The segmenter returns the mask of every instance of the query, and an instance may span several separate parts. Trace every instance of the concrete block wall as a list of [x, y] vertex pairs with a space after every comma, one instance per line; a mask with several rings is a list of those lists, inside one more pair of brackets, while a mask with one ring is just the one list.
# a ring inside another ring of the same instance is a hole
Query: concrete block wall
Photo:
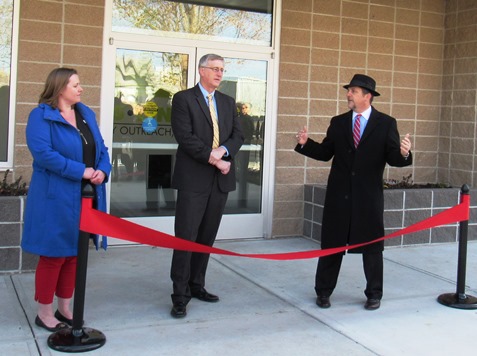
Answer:
[[354, 73], [365, 73], [377, 79], [377, 90], [382, 94], [373, 103], [377, 109], [396, 117], [400, 134], [411, 133], [413, 145], [414, 163], [411, 168], [386, 168], [385, 179], [399, 179], [410, 174], [415, 183], [448, 183], [456, 187], [466, 184], [472, 187], [477, 183], [477, 157], [475, 148], [477, 140], [477, 42], [476, 31], [477, 1], [459, 0], [415, 0], [411, 1], [367, 0], [363, 1], [353, 0], [283, 0], [282, 5], [279, 98], [277, 125], [275, 198], [273, 222], [273, 236], [294, 236], [302, 227], [304, 184], [326, 184], [330, 163], [312, 160], [294, 153], [295, 133], [306, 124], [312, 138], [319, 141], [324, 137], [331, 117], [347, 110], [343, 85], [348, 83]]
[[[384, 221], [386, 235], [412, 225], [437, 214], [460, 203], [460, 189], [452, 188], [444, 188], [442, 189], [390, 189], [384, 191], [385, 202]], [[304, 185], [304, 206], [303, 235], [317, 241], [321, 241], [321, 224], [326, 190], [326, 186], [320, 185]], [[459, 223], [455, 223], [400, 236], [385, 240], [385, 246], [400, 246], [419, 245], [435, 243], [458, 242]], [[473, 197], [477, 192], [476, 190], [470, 190], [471, 206], [468, 234], [468, 240], [477, 240], [477, 220], [475, 216], [477, 212], [477, 206], [471, 204], [477, 199]]]
[[92, 108], [96, 113], [99, 121], [102, 54], [102, 38], [104, 19], [104, 0], [77, 0], [59, 1], [21, 0], [20, 7], [20, 18], [17, 72], [17, 97], [16, 114], [14, 168], [12, 172], [13, 180], [21, 176], [29, 183], [32, 171], [31, 165], [32, 159], [26, 145], [25, 128], [30, 111], [38, 105], [38, 100], [48, 73], [55, 68], [62, 66], [74, 68], [78, 70], [84, 91], [82, 95], [82, 101]]
[[26, 197], [12, 197], [2, 196], [0, 199], [0, 272], [7, 272], [14, 273], [22, 271], [29, 271], [35, 269], [38, 257], [23, 252], [20, 247], [21, 237], [23, 225], [23, 213]]

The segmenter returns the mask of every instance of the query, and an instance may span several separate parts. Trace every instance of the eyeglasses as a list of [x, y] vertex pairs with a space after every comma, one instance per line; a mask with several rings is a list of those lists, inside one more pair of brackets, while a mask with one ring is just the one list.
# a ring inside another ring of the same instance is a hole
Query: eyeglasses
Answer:
[[202, 68], [210, 69], [214, 72], [216, 73], [220, 72], [222, 73], [227, 72], [223, 69], [225, 68], [213, 67], [202, 66]]

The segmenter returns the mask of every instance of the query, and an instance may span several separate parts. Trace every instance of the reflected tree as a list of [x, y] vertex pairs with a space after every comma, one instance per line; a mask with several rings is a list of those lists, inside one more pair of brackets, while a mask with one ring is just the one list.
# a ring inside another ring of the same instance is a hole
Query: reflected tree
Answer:
[[143, 103], [150, 97], [153, 92], [159, 88], [163, 88], [174, 93], [187, 87], [188, 56], [180, 53], [151, 52], [147, 51], [119, 50], [116, 61], [116, 80], [115, 84], [116, 88], [136, 88], [135, 99], [136, 103]]
[[128, 83], [132, 83], [137, 89], [137, 94], [136, 98], [137, 102], [142, 102], [146, 100], [147, 96], [146, 89], [153, 80], [152, 79], [154, 75], [154, 69], [151, 58], [139, 60], [133, 58], [129, 58], [124, 53], [123, 56], [116, 58], [116, 87], [120, 87], [127, 86]]
[[12, 27], [13, 5], [13, 0], [7, 1], [0, 1], [0, 76], [0, 84], [7, 85], [9, 84], [10, 71], [11, 53]]
[[270, 42], [271, 36], [271, 15], [256, 12], [226, 9], [215, 7], [194, 5], [183, 2], [179, 2], [159, 0], [114, 0], [113, 5], [114, 12], [113, 21], [116, 26], [123, 26], [155, 31], [160, 31], [191, 34], [197, 34], [226, 37], [240, 39], [249, 39]]

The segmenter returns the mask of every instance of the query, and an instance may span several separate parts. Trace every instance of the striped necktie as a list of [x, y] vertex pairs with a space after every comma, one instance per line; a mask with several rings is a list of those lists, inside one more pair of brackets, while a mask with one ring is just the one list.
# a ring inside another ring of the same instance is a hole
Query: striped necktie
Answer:
[[212, 94], [207, 95], [208, 99], [210, 114], [212, 119], [214, 136], [213, 139], [213, 143], [212, 147], [213, 149], [219, 147], [219, 128], [217, 116], [215, 107], [214, 103], [212, 99], [213, 98]]
[[358, 145], [360, 140], [360, 122], [361, 114], [358, 114], [355, 119], [355, 121], [353, 129], [353, 138], [355, 147], [356, 149]]

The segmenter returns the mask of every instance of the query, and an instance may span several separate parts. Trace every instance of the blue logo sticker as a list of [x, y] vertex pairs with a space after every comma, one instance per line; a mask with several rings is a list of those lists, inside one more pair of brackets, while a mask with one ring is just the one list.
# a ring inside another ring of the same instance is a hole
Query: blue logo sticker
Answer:
[[142, 127], [145, 132], [148, 133], [152, 133], [156, 131], [158, 125], [156, 120], [154, 118], [148, 117], [142, 122]]

